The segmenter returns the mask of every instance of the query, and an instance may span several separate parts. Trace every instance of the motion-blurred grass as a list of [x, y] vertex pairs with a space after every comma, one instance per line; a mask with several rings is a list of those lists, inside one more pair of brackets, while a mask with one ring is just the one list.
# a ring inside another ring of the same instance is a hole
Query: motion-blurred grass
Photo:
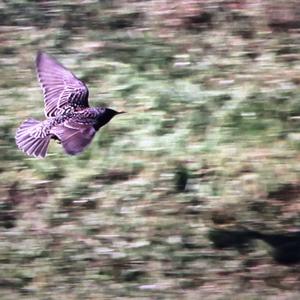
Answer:
[[[216, 250], [215, 230], [254, 230], [270, 234], [298, 231], [300, 206], [299, 198], [300, 94], [300, 43], [296, 1], [286, 4], [282, 1], [91, 1], [35, 2], [22, 0], [2, 2], [0, 10], [0, 87], [0, 171], [0, 289], [1, 299], [260, 299], [296, 299], [299, 294], [298, 259], [286, 266], [276, 254], [278, 249], [262, 239], [233, 239], [228, 247]], [[44, 118], [42, 96], [34, 70], [34, 58], [39, 48], [55, 56], [89, 85], [91, 106], [103, 105], [128, 112], [116, 118], [98, 134], [90, 147], [78, 157], [65, 156], [60, 145], [53, 143], [45, 160], [38, 160], [24, 156], [15, 146], [14, 133], [21, 121], [27, 117]], [[279, 11], [285, 12], [287, 17], [272, 19]]]

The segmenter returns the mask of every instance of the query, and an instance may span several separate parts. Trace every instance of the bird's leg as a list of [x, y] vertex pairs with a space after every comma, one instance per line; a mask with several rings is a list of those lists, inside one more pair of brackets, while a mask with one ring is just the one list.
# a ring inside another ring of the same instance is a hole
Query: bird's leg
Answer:
[[56, 144], [61, 144], [61, 140], [55, 135], [53, 135], [52, 139], [53, 139], [58, 143]]

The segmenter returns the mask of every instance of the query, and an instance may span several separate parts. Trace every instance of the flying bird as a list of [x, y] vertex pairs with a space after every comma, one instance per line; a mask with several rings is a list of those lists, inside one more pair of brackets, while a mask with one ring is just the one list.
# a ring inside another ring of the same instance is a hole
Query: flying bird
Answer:
[[81, 153], [91, 142], [97, 131], [111, 120], [115, 116], [125, 112], [119, 112], [109, 108], [97, 107], [89, 107], [88, 99], [89, 93], [88, 89], [84, 82], [80, 80], [69, 70], [52, 57], [43, 52], [38, 52], [36, 60], [36, 69], [38, 77], [43, 92], [46, 120], [39, 121], [32, 118], [25, 120], [16, 131], [15, 139], [18, 148], [28, 155], [43, 158], [46, 156], [48, 147], [51, 139], [59, 141], [67, 154], [74, 155]]

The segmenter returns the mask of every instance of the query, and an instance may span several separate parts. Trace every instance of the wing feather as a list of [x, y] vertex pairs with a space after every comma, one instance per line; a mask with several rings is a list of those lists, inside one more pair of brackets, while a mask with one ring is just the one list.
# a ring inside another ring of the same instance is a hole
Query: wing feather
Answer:
[[68, 121], [56, 127], [50, 132], [55, 135], [60, 140], [65, 152], [71, 155], [75, 155], [83, 151], [91, 142], [96, 132], [92, 125], [84, 125], [73, 122]]
[[45, 107], [45, 113], [46, 117], [52, 117], [56, 116], [60, 109], [67, 106], [83, 108], [89, 107], [88, 100], [88, 96], [89, 94], [87, 86], [81, 81], [69, 70], [62, 65], [56, 60], [44, 52], [39, 52], [36, 59], [36, 68], [38, 77], [43, 91]]

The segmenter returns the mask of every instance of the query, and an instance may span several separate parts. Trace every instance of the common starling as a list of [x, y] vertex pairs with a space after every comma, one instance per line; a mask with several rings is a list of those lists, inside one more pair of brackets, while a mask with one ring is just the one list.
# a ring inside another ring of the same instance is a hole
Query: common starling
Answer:
[[109, 108], [97, 107], [89, 107], [88, 99], [89, 93], [87, 86], [81, 81], [69, 70], [52, 57], [43, 52], [39, 52], [36, 59], [36, 70], [41, 87], [43, 91], [46, 120], [40, 121], [31, 118], [24, 121], [17, 130], [15, 138], [18, 148], [28, 155], [42, 158], [46, 156], [49, 143], [51, 139], [58, 140], [62, 145], [66, 153], [71, 155], [75, 155], [83, 151], [91, 142], [97, 131], [108, 122], [116, 115], [122, 113]]

